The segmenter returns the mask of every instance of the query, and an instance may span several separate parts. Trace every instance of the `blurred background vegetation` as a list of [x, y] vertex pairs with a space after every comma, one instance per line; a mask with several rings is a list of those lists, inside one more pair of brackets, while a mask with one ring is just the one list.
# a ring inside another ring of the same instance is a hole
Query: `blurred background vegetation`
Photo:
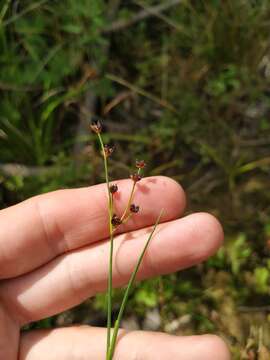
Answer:
[[[270, 359], [270, 187], [270, 2], [266, 0], [71, 0], [23, 0], [0, 0], [0, 201], [3, 208], [36, 194], [60, 188], [84, 186], [103, 181], [102, 166], [95, 141], [89, 131], [89, 120], [102, 118], [106, 128], [107, 140], [118, 145], [113, 160], [112, 177], [127, 177], [136, 157], [143, 158], [148, 162], [147, 175], [164, 174], [182, 183], [187, 192], [189, 201], [188, 211], [209, 211], [218, 217], [223, 224], [226, 236], [225, 246], [208, 262], [178, 274], [148, 281], [137, 287], [132, 296], [124, 323], [130, 328], [149, 328], [180, 334], [212, 332], [220, 334], [227, 340], [236, 359]], [[43, 327], [78, 322], [103, 325], [105, 320], [104, 296], [100, 295], [72, 310], [34, 325]]]

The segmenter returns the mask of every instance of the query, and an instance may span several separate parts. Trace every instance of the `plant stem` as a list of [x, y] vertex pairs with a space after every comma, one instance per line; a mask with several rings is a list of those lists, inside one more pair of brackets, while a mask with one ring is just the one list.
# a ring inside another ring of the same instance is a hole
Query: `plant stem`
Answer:
[[112, 315], [112, 285], [113, 251], [113, 235], [114, 233], [112, 224], [113, 208], [113, 197], [110, 191], [109, 177], [108, 168], [107, 157], [105, 152], [103, 140], [99, 132], [98, 137], [100, 144], [102, 152], [104, 163], [105, 176], [106, 180], [108, 195], [108, 202], [109, 222], [110, 244], [109, 267], [108, 276], [108, 280], [107, 303], [107, 348], [106, 357], [108, 360], [111, 338]]
[[116, 320], [113, 332], [112, 340], [109, 351], [109, 355], [106, 360], [112, 360], [114, 354], [116, 343], [118, 333], [120, 324], [128, 299], [130, 291], [133, 285], [140, 266], [147, 248], [152, 238], [158, 224], [163, 213], [163, 209], [162, 209], [150, 234], [145, 245], [131, 276], [126, 289], [124, 295], [118, 315], [118, 316]]
[[[129, 199], [127, 205], [123, 214], [121, 218], [122, 222], [125, 222], [125, 218], [127, 215], [129, 211], [131, 203], [132, 203], [133, 198], [135, 190], [136, 184], [135, 180], [134, 182], [133, 180], [133, 184]], [[140, 173], [141, 169], [139, 168], [137, 172], [138, 176]]]

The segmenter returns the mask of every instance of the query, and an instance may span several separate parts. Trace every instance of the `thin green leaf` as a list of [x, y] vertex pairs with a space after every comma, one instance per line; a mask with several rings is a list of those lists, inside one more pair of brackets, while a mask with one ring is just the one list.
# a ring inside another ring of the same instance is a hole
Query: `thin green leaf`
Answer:
[[110, 347], [109, 355], [107, 359], [108, 360], [112, 360], [115, 348], [117, 336], [118, 334], [119, 328], [123, 315], [128, 299], [130, 291], [134, 283], [140, 266], [148, 246], [153, 236], [157, 226], [164, 211], [163, 209], [162, 209], [150, 234], [141, 254], [139, 258], [135, 268], [131, 276], [125, 292], [119, 312], [116, 320], [112, 338], [112, 341]]

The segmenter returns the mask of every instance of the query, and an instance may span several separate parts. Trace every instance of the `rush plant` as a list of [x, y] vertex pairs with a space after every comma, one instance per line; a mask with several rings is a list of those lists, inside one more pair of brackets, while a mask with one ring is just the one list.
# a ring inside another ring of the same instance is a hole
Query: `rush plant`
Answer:
[[112, 278], [113, 266], [114, 236], [117, 228], [123, 224], [128, 222], [131, 217], [138, 214], [140, 209], [139, 205], [133, 203], [134, 196], [136, 188], [136, 184], [142, 179], [142, 171], [146, 165], [144, 160], [136, 160], [136, 171], [129, 176], [132, 182], [131, 191], [123, 214], [116, 214], [114, 209], [115, 195], [118, 191], [118, 185], [110, 182], [109, 177], [108, 159], [112, 155], [114, 148], [106, 144], [104, 144], [102, 136], [102, 127], [101, 122], [97, 121], [91, 124], [91, 130], [97, 135], [101, 152], [103, 158], [108, 198], [108, 222], [110, 242], [108, 277], [107, 302], [107, 337], [106, 360], [112, 360], [115, 350], [118, 331], [128, 299], [130, 291], [134, 283], [145, 253], [163, 213], [163, 209], [162, 209], [144, 246], [133, 271], [130, 278], [123, 297], [119, 312], [113, 327], [112, 326], [112, 302], [113, 276]]

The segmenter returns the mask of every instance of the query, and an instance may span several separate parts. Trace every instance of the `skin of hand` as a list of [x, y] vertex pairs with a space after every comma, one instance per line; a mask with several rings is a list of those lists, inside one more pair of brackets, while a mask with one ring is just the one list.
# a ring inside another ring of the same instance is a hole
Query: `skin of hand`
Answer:
[[[22, 326], [63, 311], [76, 305], [99, 292], [106, 291], [108, 270], [109, 248], [107, 223], [108, 217], [106, 185], [102, 184], [86, 188], [58, 191], [34, 197], [19, 204], [0, 211], [0, 360], [7, 360], [100, 360], [105, 358], [106, 338], [106, 329], [83, 326], [78, 326], [48, 330], [20, 331]], [[216, 252], [223, 240], [223, 231], [218, 221], [212, 216], [206, 213], [197, 213], [182, 217], [186, 203], [184, 191], [176, 182], [168, 178], [160, 176], [143, 179], [137, 186], [134, 202], [140, 205], [140, 213], [134, 215], [128, 223], [120, 226], [115, 241], [113, 273], [113, 285], [118, 287], [126, 284], [160, 210], [164, 207], [164, 214], [146, 253], [138, 275], [138, 279], [174, 272], [201, 262]], [[230, 355], [226, 345], [218, 336], [210, 335], [184, 337], [140, 331], [128, 332], [121, 330], [118, 340], [114, 359], [121, 360], [177, 360], [230, 360]], [[117, 214], [122, 214], [129, 195], [131, 184], [129, 180], [119, 180], [115, 204]]]

